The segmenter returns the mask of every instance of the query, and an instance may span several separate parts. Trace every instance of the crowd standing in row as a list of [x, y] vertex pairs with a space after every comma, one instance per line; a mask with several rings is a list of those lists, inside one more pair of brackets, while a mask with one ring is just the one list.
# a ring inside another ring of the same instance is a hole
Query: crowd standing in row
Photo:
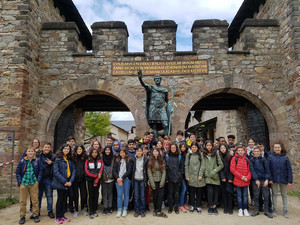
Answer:
[[[81, 214], [92, 218], [97, 217], [100, 184], [104, 208], [101, 215], [110, 215], [116, 209], [116, 217], [126, 217], [130, 209], [134, 210], [134, 217], [145, 217], [149, 207], [152, 189], [153, 208], [153, 216], [168, 218], [161, 208], [168, 206], [168, 213], [202, 212], [202, 202], [207, 201], [208, 215], [219, 215], [218, 208], [222, 203], [224, 214], [233, 214], [234, 203], [237, 202], [238, 216], [249, 216], [248, 207], [248, 188], [250, 191], [251, 203], [254, 202], [254, 210], [250, 216], [258, 216], [260, 211], [270, 218], [278, 215], [277, 198], [280, 186], [283, 203], [283, 215], [289, 218], [287, 206], [287, 187], [291, 186], [293, 182], [292, 168], [285, 147], [279, 141], [273, 144], [272, 153], [266, 150], [263, 143], [256, 143], [252, 138], [248, 142], [248, 148], [241, 143], [235, 143], [234, 135], [228, 135], [227, 139], [220, 137], [214, 141], [198, 138], [192, 133], [186, 141], [182, 131], [178, 131], [174, 142], [167, 136], [159, 136], [158, 141], [154, 141], [153, 134], [146, 132], [142, 139], [131, 139], [127, 142], [114, 140], [108, 136], [106, 145], [103, 149], [98, 139], [91, 139], [91, 144], [87, 149], [82, 145], [75, 145], [75, 140], [72, 136], [53, 154], [50, 143], [45, 143], [40, 151], [40, 140], [34, 139], [31, 146], [23, 154], [16, 170], [16, 175], [20, 191], [20, 225], [25, 223], [27, 195], [29, 191], [32, 214], [30, 218], [36, 222], [40, 221], [39, 217], [43, 193], [46, 195], [48, 216], [55, 219], [56, 223], [70, 222], [70, 219], [65, 217], [65, 213], [68, 209], [76, 219], [79, 215], [79, 194]], [[57, 189], [56, 217], [53, 212], [53, 189]]]

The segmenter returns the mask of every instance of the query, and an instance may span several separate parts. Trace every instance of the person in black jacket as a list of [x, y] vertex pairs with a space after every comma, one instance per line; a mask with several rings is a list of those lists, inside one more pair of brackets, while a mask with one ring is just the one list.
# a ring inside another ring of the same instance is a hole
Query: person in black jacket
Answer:
[[132, 183], [134, 188], [135, 211], [134, 217], [138, 217], [140, 213], [142, 217], [145, 217], [146, 204], [145, 197], [145, 188], [147, 184], [147, 165], [148, 159], [147, 157], [143, 155], [143, 152], [142, 147], [138, 147], [138, 149], [136, 149], [136, 154], [134, 159], [133, 162]]
[[75, 180], [72, 186], [73, 188], [73, 198], [75, 205], [75, 211], [73, 215], [75, 218], [78, 217], [79, 203], [79, 191], [80, 189], [81, 209], [81, 213], [85, 216], [89, 215], [88, 214], [86, 210], [84, 210], [84, 208], [87, 204], [87, 192], [86, 188], [85, 169], [85, 162], [87, 158], [86, 152], [84, 146], [82, 145], [78, 145], [80, 146], [75, 146], [75, 148], [73, 154], [73, 159], [76, 171]]
[[[117, 217], [121, 217], [121, 216], [125, 217], [127, 216], [127, 212], [129, 201], [129, 194], [132, 175], [132, 162], [129, 157], [126, 147], [122, 147], [121, 149], [114, 165], [114, 169], [113, 173], [116, 180], [117, 196], [117, 204], [118, 210], [116, 216]], [[124, 200], [123, 213], [122, 211], [123, 196], [124, 194]]]
[[41, 182], [39, 184], [39, 197], [38, 195], [39, 203], [39, 209], [41, 209], [41, 205], [44, 191], [47, 199], [47, 209], [48, 215], [50, 218], [54, 218], [53, 209], [53, 191], [51, 186], [51, 182], [53, 177], [53, 166], [52, 162], [54, 161], [54, 155], [51, 150], [51, 143], [47, 143], [45, 144], [44, 144], [42, 152], [41, 153], [36, 155], [40, 160], [41, 164], [43, 168], [43, 174]]
[[226, 144], [220, 144], [219, 147], [219, 153], [222, 160], [224, 166], [220, 173], [219, 173], [221, 181], [221, 194], [224, 207], [224, 214], [233, 214], [233, 175], [230, 171], [230, 164], [232, 156], [231, 156], [228, 145]]
[[174, 206], [174, 210], [176, 214], [179, 214], [179, 210], [178, 206], [179, 202], [179, 193], [180, 185], [182, 180], [184, 164], [182, 160], [181, 162], [181, 157], [179, 149], [176, 143], [172, 143], [170, 147], [170, 149], [166, 158], [167, 160], [167, 167], [168, 187], [168, 198], [169, 208], [168, 213], [172, 213]]

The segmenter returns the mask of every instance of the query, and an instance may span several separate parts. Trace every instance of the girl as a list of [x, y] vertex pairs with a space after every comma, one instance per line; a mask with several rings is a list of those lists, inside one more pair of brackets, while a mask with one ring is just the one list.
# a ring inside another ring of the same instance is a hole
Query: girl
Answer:
[[248, 209], [248, 187], [250, 183], [251, 177], [249, 162], [250, 161], [246, 156], [244, 147], [242, 144], [238, 144], [236, 152], [234, 156], [231, 160], [230, 166], [230, 170], [234, 176], [233, 184], [236, 186], [237, 197], [238, 209], [238, 216], [243, 216], [243, 213], [245, 216], [249, 216]]
[[81, 209], [81, 213], [85, 216], [87, 216], [87, 212], [83, 209], [87, 203], [87, 193], [86, 189], [85, 170], [85, 162], [87, 157], [86, 154], [85, 149], [83, 145], [79, 145], [81, 146], [75, 146], [74, 152], [73, 155], [73, 159], [75, 166], [76, 171], [75, 180], [72, 186], [73, 188], [74, 198], [75, 208], [74, 217], [78, 217], [79, 193], [78, 189], [79, 191], [80, 189]]
[[289, 217], [287, 208], [288, 204], [287, 199], [287, 187], [291, 187], [293, 182], [293, 178], [292, 169], [289, 158], [288, 158], [286, 149], [285, 149], [284, 145], [280, 142], [276, 142], [273, 146], [273, 151], [268, 158], [268, 159], [270, 166], [271, 179], [270, 182], [272, 185], [273, 210], [273, 216], [277, 216], [278, 214], [277, 202], [278, 190], [278, 186], [280, 187], [283, 203], [283, 215], [287, 218]]
[[89, 215], [90, 219], [93, 219], [98, 216], [97, 212], [96, 212], [98, 204], [99, 192], [100, 183], [99, 181], [101, 177], [103, 169], [103, 162], [97, 149], [91, 148], [89, 153], [88, 158], [85, 163], [85, 171], [87, 183], [88, 197], [88, 201]]
[[92, 144], [89, 149], [89, 153], [91, 150], [91, 149], [95, 149], [96, 150], [100, 153], [102, 149], [102, 147], [100, 141], [96, 140], [92, 143]]
[[102, 179], [102, 185], [103, 197], [102, 195], [104, 205], [104, 209], [102, 215], [106, 215], [109, 214], [109, 216], [112, 212], [113, 191], [114, 179], [113, 173], [114, 161], [114, 157], [112, 149], [112, 147], [108, 145], [104, 148], [103, 157], [102, 155], [104, 168], [103, 170]]
[[163, 148], [163, 142], [159, 141], [158, 141], [156, 145], [156, 149], [160, 151], [160, 154], [164, 160], [165, 160], [167, 152], [165, 148], [164, 146]]
[[205, 167], [205, 162], [201, 153], [200, 153], [198, 145], [195, 143], [191, 143], [191, 147], [192, 153], [188, 153], [185, 160], [185, 176], [188, 183], [190, 192], [189, 191], [190, 197], [191, 206], [190, 208], [190, 212], [194, 212], [196, 206], [197, 213], [201, 213], [202, 188], [206, 185], [204, 177]]
[[255, 143], [254, 139], [250, 138], [248, 141], [248, 147], [246, 148], [246, 152], [248, 156], [251, 156], [252, 154], [253, 148], [255, 147]]
[[170, 149], [171, 144], [171, 140], [170, 136], [164, 136], [164, 140], [163, 147], [166, 149], [167, 153]]
[[61, 148], [57, 151], [53, 166], [53, 179], [51, 184], [54, 189], [57, 189], [57, 193], [56, 214], [56, 218], [55, 222], [58, 224], [62, 224], [64, 222], [70, 222], [70, 219], [66, 218], [64, 214], [65, 214], [68, 193], [75, 179], [75, 167], [73, 162], [71, 159], [71, 145], [65, 144], [60, 147]]
[[[186, 205], [187, 199], [187, 182], [185, 178], [184, 166], [183, 168], [182, 180], [181, 185], [180, 199], [179, 206], [179, 210], [185, 213], [189, 210], [189, 208], [187, 204]], [[181, 152], [181, 161], [184, 162], [185, 162], [186, 156], [188, 152], [188, 147], [186, 143], [181, 143], [179, 146], [179, 148]]]
[[153, 216], [155, 216], [167, 218], [167, 215], [162, 212], [162, 204], [164, 192], [164, 187], [166, 176], [166, 164], [161, 155], [159, 150], [155, 149], [154, 149], [151, 154], [149, 159], [147, 172], [150, 185], [152, 189], [154, 209]]
[[112, 148], [113, 152], [114, 155], [117, 156], [118, 156], [121, 148], [121, 142], [117, 141], [114, 141]]
[[207, 189], [208, 204], [209, 208], [208, 210], [208, 214], [211, 215], [213, 214], [218, 215], [218, 212], [216, 206], [218, 201], [218, 197], [220, 182], [219, 172], [223, 167], [223, 163], [216, 149], [217, 148], [213, 148], [213, 143], [211, 140], [207, 140], [204, 145], [204, 147], [202, 151], [203, 152], [203, 156], [206, 167], [204, 176], [205, 176], [206, 185]]
[[143, 151], [141, 146], [136, 151], [136, 155], [133, 161], [133, 171], [132, 176], [134, 192], [135, 209], [135, 213], [134, 216], [137, 217], [141, 214], [141, 217], [145, 217], [146, 206], [145, 195], [145, 188], [147, 184], [147, 167], [148, 159], [147, 157], [143, 155]]
[[231, 156], [230, 151], [227, 145], [225, 144], [220, 144], [219, 147], [219, 153], [222, 160], [224, 166], [222, 170], [220, 172], [221, 186], [221, 194], [224, 207], [224, 214], [230, 213], [228, 214], [232, 215], [233, 213], [233, 184], [232, 186], [233, 180], [233, 175], [230, 171], [230, 162], [232, 157]]
[[170, 151], [168, 152], [167, 159], [167, 164], [168, 184], [168, 189], [169, 193], [168, 194], [168, 198], [169, 208], [168, 213], [172, 213], [174, 207], [175, 214], [179, 214], [178, 204], [179, 202], [179, 190], [182, 179], [183, 169], [184, 168], [183, 164], [181, 160], [181, 157], [179, 149], [176, 143], [172, 143], [170, 147]]
[[[132, 162], [129, 157], [125, 146], [120, 151], [118, 157], [117, 155], [116, 161], [114, 165], [114, 169], [113, 173], [116, 180], [117, 196], [117, 204], [118, 210], [116, 216], [118, 218], [122, 216], [125, 217], [127, 216], [127, 212], [129, 201], [129, 195], [132, 173]], [[124, 194], [124, 204], [123, 211], [122, 213], [123, 196]]]

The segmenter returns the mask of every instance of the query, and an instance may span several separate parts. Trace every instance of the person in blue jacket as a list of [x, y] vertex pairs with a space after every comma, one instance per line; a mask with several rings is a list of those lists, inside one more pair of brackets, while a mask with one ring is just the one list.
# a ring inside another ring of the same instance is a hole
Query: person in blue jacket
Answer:
[[39, 184], [42, 179], [42, 172], [43, 168], [40, 163], [40, 161], [35, 155], [35, 151], [33, 147], [29, 147], [26, 151], [27, 156], [21, 159], [17, 167], [16, 172], [16, 176], [18, 184], [20, 188], [20, 219], [19, 224], [24, 224], [25, 222], [26, 211], [27, 199], [28, 191], [31, 197], [32, 203], [32, 210], [33, 214], [30, 218], [34, 218], [35, 223], [40, 222], [39, 215], [39, 205], [38, 196]]
[[255, 209], [251, 216], [255, 216], [259, 215], [259, 201], [260, 193], [262, 193], [262, 195], [264, 202], [264, 207], [265, 215], [270, 218], [274, 218], [272, 214], [268, 212], [268, 206], [270, 195], [268, 184], [269, 184], [270, 176], [270, 169], [268, 161], [263, 157], [262, 158], [261, 152], [259, 148], [255, 146], [252, 151], [253, 155], [253, 156], [250, 161], [250, 169], [252, 176], [253, 181], [252, 184], [253, 191], [254, 197], [254, 207]]
[[70, 219], [66, 218], [64, 214], [65, 214], [68, 193], [71, 189], [71, 187], [75, 179], [75, 167], [71, 157], [71, 146], [67, 144], [63, 144], [60, 148], [56, 153], [56, 157], [53, 166], [53, 179], [51, 184], [53, 189], [57, 189], [56, 215], [56, 220], [54, 221], [58, 224], [62, 224], [64, 222], [70, 222]]
[[287, 206], [288, 208], [287, 191], [287, 187], [291, 187], [293, 182], [293, 177], [291, 164], [289, 159], [287, 155], [286, 156], [287, 152], [284, 146], [281, 142], [276, 142], [273, 146], [273, 152], [269, 155], [268, 160], [270, 165], [270, 169], [271, 177], [270, 182], [272, 185], [273, 212], [273, 217], [278, 215], [277, 201], [278, 191], [278, 186], [280, 187], [283, 203], [283, 214], [287, 219], [289, 216]]

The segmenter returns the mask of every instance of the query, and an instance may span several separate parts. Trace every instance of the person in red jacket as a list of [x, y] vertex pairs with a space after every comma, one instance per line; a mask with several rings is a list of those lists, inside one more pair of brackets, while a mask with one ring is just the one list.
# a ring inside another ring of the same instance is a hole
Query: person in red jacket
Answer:
[[250, 166], [249, 168], [250, 161], [246, 156], [244, 147], [240, 142], [237, 146], [237, 150], [234, 156], [232, 157], [230, 165], [230, 170], [234, 177], [233, 183], [236, 187], [237, 196], [238, 210], [238, 216], [243, 216], [243, 213], [245, 216], [249, 216], [248, 209], [248, 187], [250, 184], [251, 177]]
[[91, 148], [90, 151], [88, 158], [85, 163], [85, 169], [87, 185], [88, 195], [88, 201], [89, 215], [91, 219], [98, 216], [97, 212], [96, 212], [98, 204], [100, 182], [99, 181], [101, 177], [103, 169], [103, 162], [101, 158], [100, 153], [97, 149]]

